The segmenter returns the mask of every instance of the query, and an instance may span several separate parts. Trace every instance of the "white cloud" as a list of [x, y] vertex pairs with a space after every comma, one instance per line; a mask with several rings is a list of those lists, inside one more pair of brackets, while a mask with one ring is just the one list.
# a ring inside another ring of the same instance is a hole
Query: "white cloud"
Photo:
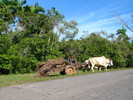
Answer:
[[94, 17], [95, 16], [95, 12], [92, 12], [88, 14], [81, 18], [77, 19], [78, 23], [81, 23]]
[[[86, 22], [86, 24], [80, 25], [80, 22], [78, 27], [79, 31], [79, 35], [78, 33], [77, 38], [79, 38], [83, 35], [83, 31], [89, 31], [89, 33], [94, 32], [98, 32], [102, 30], [106, 31], [108, 33], [116, 33], [116, 30], [120, 29], [122, 25], [117, 23], [117, 22], [114, 21], [115, 17], [111, 17], [113, 18], [108, 18], [96, 21], [94, 21], [90, 23], [91, 22]], [[132, 14], [125, 14], [120, 16], [123, 16], [121, 17], [127, 18]], [[133, 37], [132, 32], [130, 32], [127, 28], [127, 34], [132, 37]]]
[[84, 28], [89, 28], [98, 27], [111, 24], [113, 23], [113, 18], [107, 18], [109, 19], [105, 19], [96, 21], [90, 23], [86, 23], [86, 24], [80, 26], [79, 28], [83, 29]]

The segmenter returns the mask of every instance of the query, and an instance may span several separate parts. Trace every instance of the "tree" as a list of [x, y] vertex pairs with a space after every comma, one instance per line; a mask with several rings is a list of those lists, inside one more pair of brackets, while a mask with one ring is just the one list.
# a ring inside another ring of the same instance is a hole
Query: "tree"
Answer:
[[32, 12], [37, 14], [41, 12], [44, 13], [45, 12], [44, 8], [43, 8], [40, 6], [39, 5], [36, 1], [35, 5], [32, 6], [28, 5], [27, 5], [23, 7], [25, 12]]
[[61, 48], [60, 49], [66, 57], [69, 57], [71, 55], [75, 58], [73, 59], [80, 60], [77, 58], [81, 55], [82, 49], [82, 45], [80, 40], [76, 40], [72, 39], [67, 40], [67, 42], [65, 39], [61, 41], [61, 47], [60, 45]]
[[64, 38], [69, 39], [73, 39], [76, 35], [78, 32], [78, 28], [75, 27], [79, 24], [75, 21], [71, 20], [70, 22], [63, 21], [61, 24], [60, 22], [57, 30], [57, 31], [56, 35], [57, 33], [59, 37], [62, 35], [67, 36]]
[[132, 32], [133, 32], [133, 26], [132, 28], [133, 24], [133, 14], [131, 14], [128, 19], [125, 18], [121, 16], [116, 16], [116, 17], [115, 21], [123, 25], [124, 26]]
[[1, 0], [0, 3], [0, 23], [1, 21], [0, 26], [0, 34], [3, 32], [7, 34], [9, 30], [9, 24], [11, 24], [13, 20], [14, 17], [13, 16], [14, 12], [12, 4], [12, 2], [8, 0]]
[[122, 40], [125, 41], [129, 40], [129, 38], [126, 33], [126, 30], [123, 26], [122, 29], [118, 29], [116, 35], [120, 35], [118, 36], [118, 40]]

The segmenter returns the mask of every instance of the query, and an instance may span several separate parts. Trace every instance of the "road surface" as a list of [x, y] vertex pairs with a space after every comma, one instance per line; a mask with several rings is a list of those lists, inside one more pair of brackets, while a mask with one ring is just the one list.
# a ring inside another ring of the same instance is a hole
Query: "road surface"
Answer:
[[4, 88], [0, 88], [0, 100], [133, 100], [133, 69], [129, 69], [129, 70], [116, 71], [112, 72], [99, 73], [86, 75], [72, 77], [55, 80], [40, 82], [27, 84], [19, 85], [12, 86]]

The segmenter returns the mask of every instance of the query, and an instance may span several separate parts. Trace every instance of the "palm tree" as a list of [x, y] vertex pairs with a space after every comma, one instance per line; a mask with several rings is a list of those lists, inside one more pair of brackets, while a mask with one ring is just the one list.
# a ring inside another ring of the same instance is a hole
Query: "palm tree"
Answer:
[[12, 19], [13, 17], [13, 12], [12, 14], [13, 10], [11, 4], [12, 3], [8, 0], [1, 0], [0, 3], [0, 9], [1, 7], [0, 12], [0, 18], [5, 21], [8, 21]]
[[21, 0], [23, 1], [18, 0], [14, 0], [14, 2], [16, 6], [17, 9], [15, 9], [19, 12], [20, 11], [24, 11], [24, 9], [23, 5], [26, 4], [26, 0]]
[[129, 38], [126, 33], [126, 29], [122, 26], [122, 29], [118, 29], [116, 35], [118, 35], [118, 38], [116, 39], [125, 41], [129, 40]]
[[18, 11], [19, 13], [21, 9], [21, 12], [23, 8], [22, 5], [26, 3], [26, 0], [18, 1], [20, 0], [1, 0], [0, 3], [0, 8], [3, 8], [1, 9], [8, 11], [6, 10], [10, 11], [10, 14], [11, 12], [14, 16]]
[[37, 14], [41, 12], [44, 13], [45, 12], [44, 8], [40, 7], [42, 6], [39, 6], [37, 2], [36, 2], [34, 6], [26, 5], [24, 8], [25, 13], [26, 12], [30, 12], [35, 13]]
[[0, 25], [1, 26], [0, 29], [1, 34], [3, 32], [7, 34], [8, 33], [9, 25], [10, 24], [12, 23], [14, 16], [13, 18], [13, 13], [14, 11], [12, 6], [12, 2], [8, 0], [1, 0], [0, 3], [0, 20], [1, 24]]

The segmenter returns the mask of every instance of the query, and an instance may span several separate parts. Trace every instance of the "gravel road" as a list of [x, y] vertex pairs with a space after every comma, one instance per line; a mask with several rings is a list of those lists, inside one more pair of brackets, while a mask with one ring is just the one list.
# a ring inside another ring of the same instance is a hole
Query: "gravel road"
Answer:
[[0, 88], [0, 100], [133, 100], [133, 69], [128, 69], [130, 70], [125, 70], [119, 71], [109, 72], [93, 74], [78, 76], [60, 79], [59, 80], [55, 80], [40, 82], [27, 84], [19, 85], [12, 86], [4, 88]]

